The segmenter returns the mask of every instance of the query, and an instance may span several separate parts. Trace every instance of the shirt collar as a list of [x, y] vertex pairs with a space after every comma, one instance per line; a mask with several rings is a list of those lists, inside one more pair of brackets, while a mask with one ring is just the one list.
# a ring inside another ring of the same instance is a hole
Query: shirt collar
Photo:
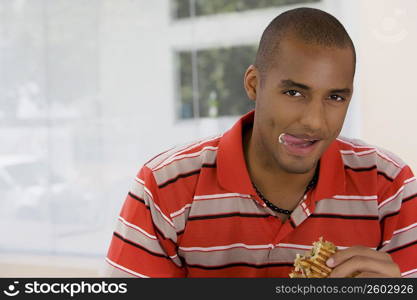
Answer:
[[[255, 111], [251, 111], [240, 118], [231, 129], [224, 133], [220, 140], [217, 161], [217, 175], [220, 186], [229, 191], [236, 193], [246, 194], [255, 196], [256, 193], [252, 185], [246, 164], [243, 150], [242, 135], [245, 125], [253, 123]], [[316, 186], [312, 191], [312, 196], [313, 202], [336, 195], [343, 195], [345, 191], [345, 174], [344, 165], [341, 156], [338, 142], [335, 140], [329, 146], [320, 159], [320, 166], [318, 182]]]
[[252, 185], [247, 168], [244, 156], [243, 147], [242, 136], [244, 125], [247, 124], [253, 123], [254, 115], [254, 111], [251, 111], [238, 120], [231, 129], [224, 133], [220, 140], [219, 145], [217, 163], [217, 175], [221, 186], [227, 190], [243, 194], [255, 195], [256, 194]]
[[318, 182], [316, 187], [312, 193], [313, 202], [318, 201], [322, 199], [329, 198], [335, 195], [343, 195], [345, 192], [345, 173], [344, 164], [341, 155], [339, 146], [339, 142], [335, 139], [326, 150], [322, 156], [320, 160], [320, 168]]

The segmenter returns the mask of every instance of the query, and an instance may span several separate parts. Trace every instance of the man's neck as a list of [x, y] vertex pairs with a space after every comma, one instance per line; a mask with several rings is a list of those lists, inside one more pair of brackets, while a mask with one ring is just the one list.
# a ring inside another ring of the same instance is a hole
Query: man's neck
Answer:
[[272, 156], [265, 155], [266, 151], [262, 147], [262, 143], [254, 140], [252, 136], [252, 128], [245, 128], [243, 132], [243, 146], [245, 159], [250, 178], [264, 196], [268, 198], [269, 201], [278, 206], [285, 208], [293, 209], [303, 195], [307, 186], [314, 176], [315, 168], [304, 174], [289, 173], [279, 167]]

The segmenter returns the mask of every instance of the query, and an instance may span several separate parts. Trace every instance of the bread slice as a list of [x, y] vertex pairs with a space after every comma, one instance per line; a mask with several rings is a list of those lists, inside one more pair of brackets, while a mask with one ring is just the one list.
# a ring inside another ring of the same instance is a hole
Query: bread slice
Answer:
[[295, 269], [288, 275], [292, 278], [324, 278], [328, 277], [332, 270], [326, 264], [327, 259], [337, 252], [337, 247], [333, 243], [328, 241], [324, 241], [322, 237], [320, 237], [319, 241], [313, 243], [313, 248], [304, 255], [297, 254], [294, 264]]

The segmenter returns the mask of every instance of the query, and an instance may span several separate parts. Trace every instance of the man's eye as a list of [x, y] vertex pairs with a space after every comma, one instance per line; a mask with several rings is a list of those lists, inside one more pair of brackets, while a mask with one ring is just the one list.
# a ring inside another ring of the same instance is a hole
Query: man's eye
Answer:
[[283, 93], [290, 96], [298, 97], [301, 96], [301, 93], [297, 92], [299, 91], [293, 90], [289, 90]]
[[341, 96], [337, 95], [331, 95], [328, 97], [332, 100], [339, 102], [341, 102], [345, 101], [345, 98]]

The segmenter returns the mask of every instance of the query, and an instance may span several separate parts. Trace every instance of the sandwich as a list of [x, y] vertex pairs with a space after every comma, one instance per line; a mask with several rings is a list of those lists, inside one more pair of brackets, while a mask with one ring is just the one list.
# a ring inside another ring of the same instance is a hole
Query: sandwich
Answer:
[[336, 246], [331, 242], [325, 241], [321, 236], [319, 240], [313, 243], [313, 248], [304, 255], [297, 254], [294, 264], [294, 270], [288, 275], [292, 278], [327, 278], [333, 269], [326, 265], [326, 261], [338, 250]]

